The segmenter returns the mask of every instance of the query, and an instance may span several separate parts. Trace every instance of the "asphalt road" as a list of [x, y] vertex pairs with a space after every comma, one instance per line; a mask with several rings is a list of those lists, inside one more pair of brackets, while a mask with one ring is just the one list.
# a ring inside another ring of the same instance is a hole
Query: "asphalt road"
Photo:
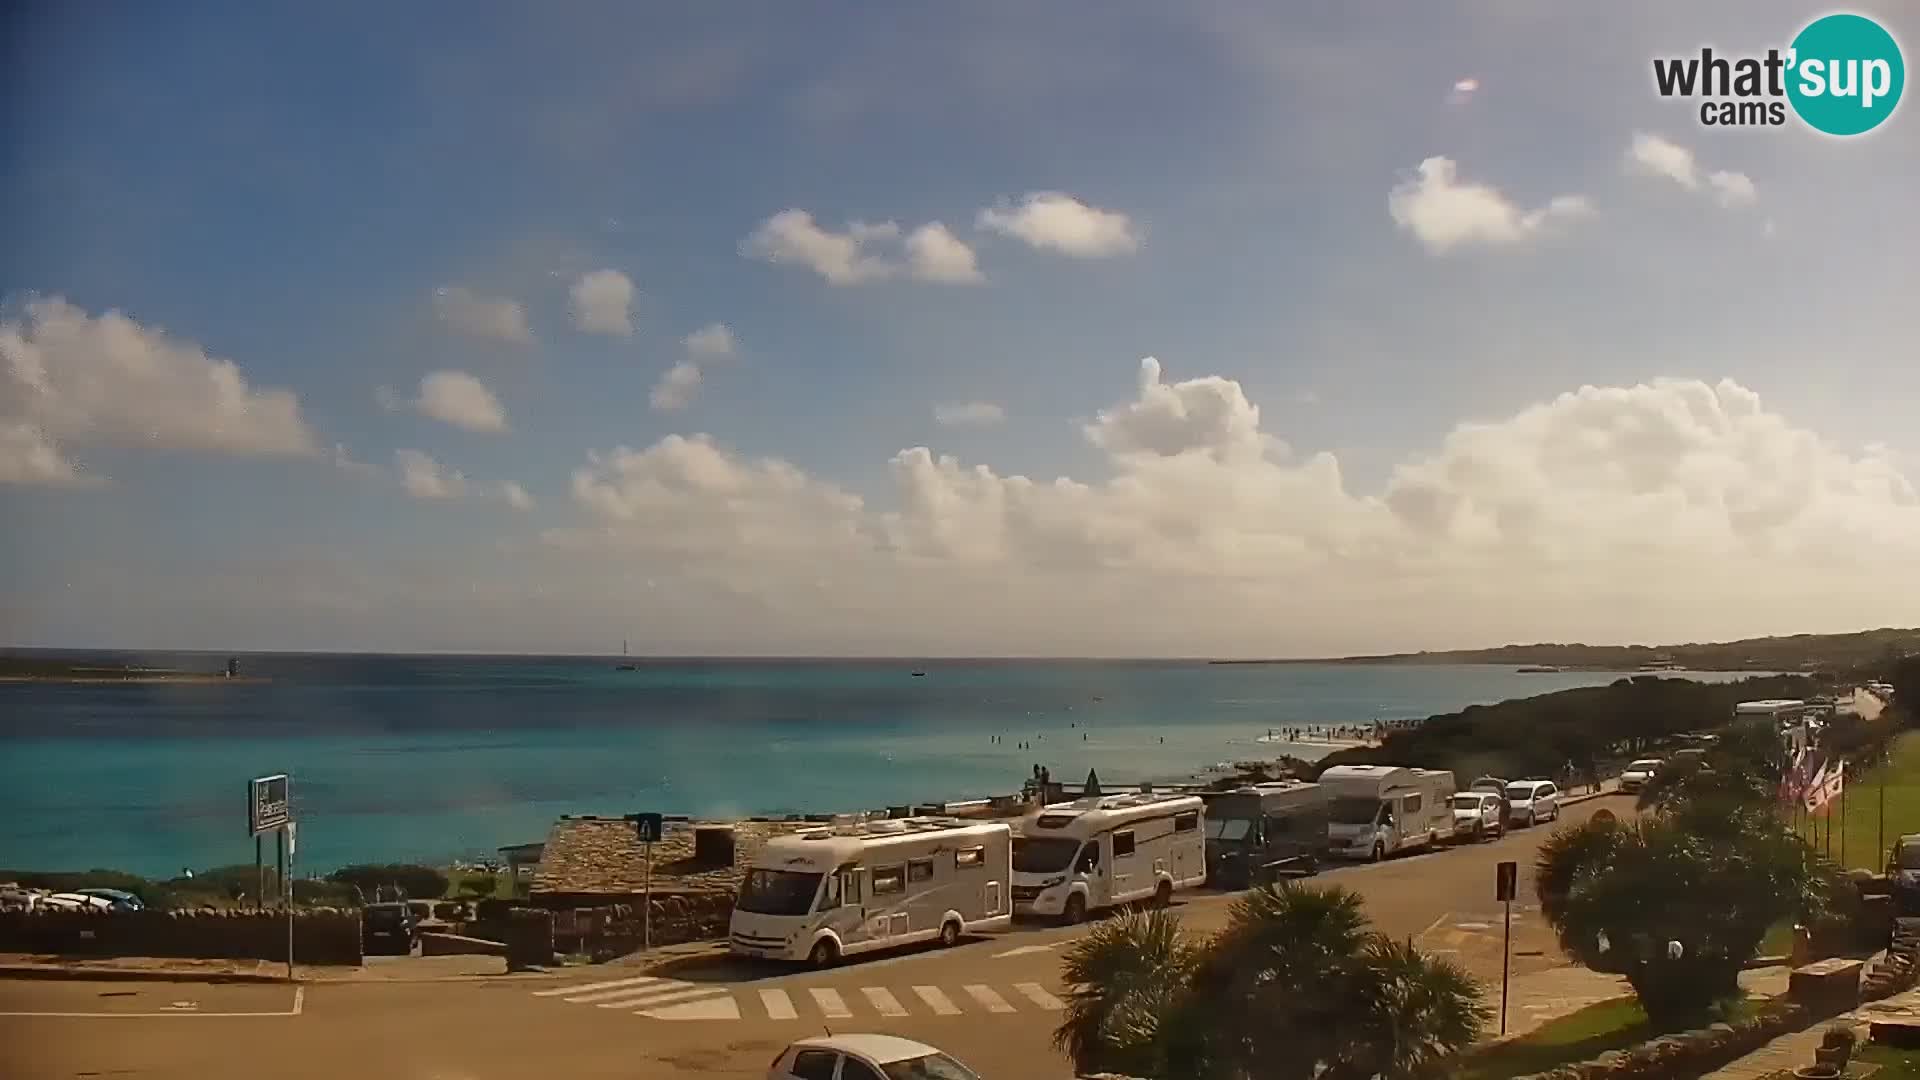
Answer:
[[[838, 969], [819, 973], [723, 962], [659, 977], [603, 967], [559, 980], [506, 977], [448, 983], [321, 983], [302, 986], [0, 980], [0, 1077], [337, 1077], [355, 1075], [431, 1080], [476, 1080], [495, 1077], [758, 1078], [790, 1040], [827, 1031], [887, 1031], [941, 1046], [992, 1080], [1065, 1080], [1073, 1071], [1049, 1043], [1064, 991], [1058, 980], [1059, 950], [1085, 928], [1025, 927], [946, 950], [856, 958]], [[1493, 898], [1496, 863], [1511, 858], [1526, 868], [1547, 826], [1493, 842], [1325, 872], [1320, 880], [1357, 890], [1377, 928], [1454, 957], [1496, 987], [1500, 976], [1502, 911]], [[1561, 964], [1548, 932], [1529, 903], [1514, 905], [1513, 968], [1517, 975]], [[1223, 925], [1232, 896], [1200, 892], [1176, 905], [1188, 927], [1203, 932]], [[1581, 820], [1599, 808], [1630, 814], [1628, 800], [1612, 796], [1567, 809], [1565, 821]]]

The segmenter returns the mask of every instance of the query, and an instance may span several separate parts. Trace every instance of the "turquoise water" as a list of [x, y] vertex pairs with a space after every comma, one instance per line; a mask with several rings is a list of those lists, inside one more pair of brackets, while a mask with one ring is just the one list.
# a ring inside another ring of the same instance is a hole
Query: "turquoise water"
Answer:
[[[243, 811], [247, 778], [291, 772], [302, 867], [319, 870], [350, 862], [448, 859], [542, 838], [557, 815], [654, 811], [710, 816], [833, 811], [1014, 792], [1036, 763], [1069, 780], [1097, 767], [1105, 783], [1181, 777], [1221, 762], [1285, 752], [1317, 758], [1325, 749], [1257, 742], [1272, 727], [1414, 717], [1620, 677], [1603, 673], [1518, 674], [1510, 667], [1219, 665], [1189, 662], [820, 661], [638, 661], [638, 671], [616, 671], [610, 658], [482, 658], [243, 656], [242, 673], [269, 679], [263, 685], [0, 686], [0, 867], [45, 869], [108, 866], [156, 875], [252, 860]], [[225, 657], [143, 655], [142, 663], [216, 671]]]

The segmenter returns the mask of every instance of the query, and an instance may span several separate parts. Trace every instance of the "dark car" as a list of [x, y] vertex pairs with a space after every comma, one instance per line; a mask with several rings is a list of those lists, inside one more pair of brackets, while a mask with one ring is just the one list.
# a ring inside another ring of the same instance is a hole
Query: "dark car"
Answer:
[[96, 897], [106, 900], [111, 904], [113, 911], [139, 911], [145, 908], [144, 902], [135, 894], [122, 890], [99, 887], [91, 887], [73, 890], [78, 894]]
[[417, 938], [417, 917], [407, 902], [379, 902], [367, 905], [363, 910], [363, 940], [366, 951], [370, 953], [382, 951], [405, 955], [411, 953]]
[[1887, 870], [1897, 914], [1902, 917], [1920, 916], [1920, 833], [1900, 836], [1889, 855]]

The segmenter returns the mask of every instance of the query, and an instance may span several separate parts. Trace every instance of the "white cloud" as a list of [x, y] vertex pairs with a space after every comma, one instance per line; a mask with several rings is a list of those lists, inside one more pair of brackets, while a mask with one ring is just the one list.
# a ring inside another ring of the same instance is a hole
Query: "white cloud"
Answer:
[[898, 239], [899, 227], [891, 222], [876, 224], [854, 222], [843, 232], [835, 232], [818, 227], [809, 211], [791, 208], [769, 217], [741, 244], [742, 255], [775, 264], [796, 264], [811, 269], [834, 285], [848, 285], [884, 279], [896, 273], [897, 265], [869, 250], [875, 244]]
[[820, 227], [806, 210], [790, 209], [771, 216], [740, 244], [741, 255], [775, 264], [799, 265], [811, 269], [833, 285], [855, 285], [904, 276], [923, 281], [958, 284], [983, 281], [973, 250], [939, 222], [928, 222], [904, 233], [896, 222], [852, 222], [840, 233]]
[[382, 473], [378, 466], [355, 459], [344, 443], [335, 443], [330, 453], [330, 459], [334, 466], [344, 472], [361, 476], [373, 476]]
[[1003, 407], [994, 403], [981, 401], [936, 404], [934, 408], [934, 418], [939, 425], [951, 428], [996, 426], [1004, 421], [1006, 413]]
[[1131, 219], [1124, 213], [1096, 208], [1062, 192], [1030, 192], [1017, 206], [1007, 202], [980, 211], [975, 222], [979, 228], [1019, 239], [1033, 248], [1081, 258], [1097, 258], [1134, 253], [1139, 247], [1139, 238]]
[[523, 487], [516, 483], [510, 481], [502, 484], [499, 495], [513, 508], [522, 511], [530, 511], [533, 507], [533, 500]]
[[736, 352], [737, 342], [734, 333], [726, 324], [716, 322], [694, 331], [683, 338], [683, 344], [691, 355], [706, 358], [723, 358], [732, 356]]
[[467, 373], [449, 370], [430, 373], [421, 380], [418, 397], [413, 404], [422, 415], [469, 431], [497, 433], [507, 431], [506, 417], [503, 407], [493, 393], [477, 378]]
[[1377, 493], [1351, 490], [1331, 453], [1293, 454], [1234, 380], [1216, 375], [1171, 382], [1148, 360], [1133, 398], [1100, 411], [1083, 433], [1104, 456], [1104, 480], [1027, 478], [913, 446], [892, 458], [893, 495], [877, 506], [784, 460], [743, 458], [705, 436], [669, 437], [646, 449], [591, 454], [572, 482], [580, 522], [543, 534], [576, 573], [677, 584], [731, 614], [737, 648], [824, 648], [1052, 653], [1259, 654], [1285, 650], [1272, 642], [1402, 642], [1417, 647], [1474, 641], [1713, 636], [1718, 628], [1803, 622], [1812, 603], [1853, 622], [1898, 619], [1886, 582], [1907, 581], [1920, 554], [1920, 495], [1884, 450], [1846, 451], [1768, 411], [1752, 392], [1734, 383], [1665, 379], [1628, 387], [1582, 388], [1489, 422], [1461, 424], [1431, 451], [1403, 459]]
[[437, 317], [450, 328], [471, 337], [520, 344], [530, 344], [533, 339], [523, 305], [508, 298], [486, 297], [461, 286], [445, 286], [434, 291], [433, 304]]
[[104, 482], [102, 478], [91, 476], [63, 457], [58, 450], [37, 427], [29, 423], [0, 420], [0, 485], [56, 487], [77, 487], [94, 486]]
[[1628, 169], [1641, 175], [1668, 179], [1691, 192], [1704, 190], [1723, 208], [1749, 207], [1758, 201], [1757, 187], [1750, 177], [1740, 172], [1722, 170], [1705, 173], [1699, 165], [1693, 151], [1661, 136], [1641, 132], [1634, 134], [1626, 155]]
[[690, 361], [683, 361], [676, 364], [663, 374], [650, 393], [650, 406], [656, 410], [669, 411], [682, 409], [689, 405], [698, 392], [703, 378], [701, 367]]
[[1455, 81], [1447, 98], [1448, 104], [1457, 106], [1469, 103], [1480, 88], [1479, 79], [1472, 77], [1465, 77]]
[[468, 484], [463, 474], [443, 466], [424, 452], [412, 449], [401, 449], [396, 452], [396, 465], [402, 487], [411, 497], [423, 499], [452, 499], [464, 497], [468, 492]]
[[915, 228], [904, 240], [909, 271], [915, 279], [953, 283], [975, 283], [985, 280], [978, 268], [974, 251], [939, 222], [931, 222]]
[[1429, 252], [1437, 255], [1468, 246], [1498, 247], [1515, 245], [1538, 232], [1550, 222], [1590, 215], [1592, 206], [1584, 196], [1566, 195], [1554, 197], [1542, 208], [1523, 211], [1498, 190], [1487, 185], [1457, 181], [1457, 164], [1446, 157], [1431, 157], [1420, 163], [1418, 175], [1395, 186], [1388, 195], [1388, 210], [1396, 224], [1412, 233]]
[[0, 429], [5, 429], [3, 471], [11, 483], [90, 483], [84, 470], [68, 460], [63, 448], [72, 445], [102, 445], [243, 455], [318, 456], [320, 445], [302, 417], [297, 397], [288, 390], [253, 388], [233, 361], [211, 356], [200, 346], [139, 323], [115, 310], [94, 316], [58, 297], [27, 296], [16, 317], [0, 321]]
[[632, 281], [622, 272], [610, 268], [583, 273], [572, 284], [569, 291], [571, 313], [575, 327], [585, 332], [616, 336], [630, 336], [633, 332], [631, 308], [635, 290]]

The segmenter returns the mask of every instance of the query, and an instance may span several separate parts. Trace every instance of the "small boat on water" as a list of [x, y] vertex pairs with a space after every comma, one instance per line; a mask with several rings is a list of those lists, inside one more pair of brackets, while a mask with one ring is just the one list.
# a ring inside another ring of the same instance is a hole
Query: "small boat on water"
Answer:
[[[614, 670], [619, 671], [633, 671], [637, 670], [637, 665], [630, 662], [625, 662], [615, 666]], [[623, 638], [621, 655], [625, 658], [628, 654], [628, 640]]]
[[912, 677], [918, 678], [927, 676], [925, 671], [915, 671], [911, 673]]

